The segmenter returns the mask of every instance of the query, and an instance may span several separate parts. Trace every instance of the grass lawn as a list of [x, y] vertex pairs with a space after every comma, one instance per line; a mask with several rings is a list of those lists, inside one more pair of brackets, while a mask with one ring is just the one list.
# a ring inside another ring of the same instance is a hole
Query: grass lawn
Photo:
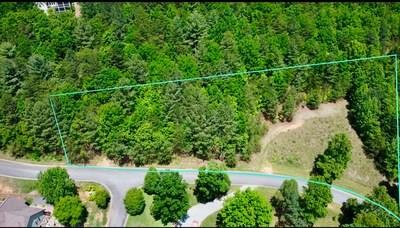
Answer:
[[315, 223], [314, 226], [317, 227], [339, 227], [338, 216], [341, 211], [340, 210], [341, 205], [334, 203], [332, 203], [328, 205], [328, 213], [326, 217], [318, 219]]
[[334, 182], [335, 185], [344, 187], [365, 195], [371, 191], [373, 186], [376, 186], [383, 178], [375, 168], [373, 160], [366, 157], [362, 148], [362, 143], [350, 125], [347, 118], [347, 108], [340, 106], [335, 114], [327, 117], [319, 118], [312, 118], [304, 121], [303, 125], [299, 127], [279, 134], [274, 138], [265, 146], [265, 150], [253, 155], [251, 162], [247, 163], [242, 162], [238, 165], [238, 169], [247, 170], [265, 170], [265, 167], [272, 167], [273, 173], [297, 176], [308, 177], [313, 165], [314, 160], [317, 155], [323, 153], [327, 147], [330, 137], [337, 133], [343, 132], [348, 134], [353, 145], [352, 157], [345, 172], [342, 177]]
[[94, 189], [105, 189], [102, 185], [95, 183], [84, 182], [80, 182], [79, 184], [78, 182], [78, 193], [80, 198], [87, 209], [88, 212], [88, 216], [84, 225], [86, 227], [102, 227], [106, 226], [107, 222], [107, 215], [109, 207], [105, 209], [102, 209], [97, 206], [95, 202], [89, 200], [90, 195], [92, 194]]
[[[152, 216], [150, 210], [153, 200], [153, 196], [145, 194], [144, 192], [144, 194], [146, 205], [144, 212], [140, 215], [134, 216], [128, 216], [128, 219], [126, 225], [128, 227], [163, 227], [163, 225], [160, 221], [156, 221]], [[171, 227], [174, 225], [170, 224], [169, 226]]]

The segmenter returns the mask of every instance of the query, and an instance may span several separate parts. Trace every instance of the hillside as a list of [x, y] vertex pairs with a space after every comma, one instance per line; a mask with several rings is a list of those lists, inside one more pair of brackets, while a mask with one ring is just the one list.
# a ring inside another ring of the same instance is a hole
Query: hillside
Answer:
[[[64, 156], [49, 100], [49, 94], [86, 90], [198, 77], [223, 73], [391, 54], [399, 51], [400, 4], [354, 3], [331, 4], [239, 3], [82, 3], [80, 18], [74, 17], [74, 12], [45, 14], [32, 4], [0, 3], [0, 150], [12, 156], [38, 160], [55, 158], [60, 159]], [[105, 156], [120, 165], [133, 163], [137, 166], [156, 163], [169, 164], [174, 156], [194, 156], [202, 160], [221, 159], [230, 167], [235, 167], [239, 161], [249, 162], [252, 155], [260, 150], [258, 143], [263, 133], [260, 112], [271, 121], [282, 120], [290, 121], [297, 106], [303, 101], [314, 110], [321, 103], [346, 98], [349, 103], [349, 120], [364, 144], [366, 154], [373, 158], [377, 169], [391, 181], [396, 180], [397, 164], [395, 153], [395, 95], [392, 57], [349, 64], [323, 66], [310, 69], [280, 71], [254, 75], [245, 74], [227, 79], [181, 83], [135, 89], [56, 97], [52, 98], [70, 161], [74, 163], [86, 163], [97, 156]]]

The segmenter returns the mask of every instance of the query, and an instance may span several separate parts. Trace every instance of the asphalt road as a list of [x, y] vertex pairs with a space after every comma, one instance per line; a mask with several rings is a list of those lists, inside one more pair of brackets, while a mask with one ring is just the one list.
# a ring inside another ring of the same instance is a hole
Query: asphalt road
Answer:
[[[125, 193], [129, 188], [139, 186], [143, 184], [146, 169], [142, 168], [118, 168], [114, 169], [94, 167], [67, 167], [69, 175], [76, 181], [90, 181], [99, 183], [105, 186], [111, 192], [111, 199], [109, 215], [108, 226], [118, 227], [123, 226], [127, 215], [123, 203], [123, 198]], [[39, 172], [52, 166], [36, 165], [5, 160], [0, 160], [0, 175], [19, 178], [36, 179]], [[256, 185], [274, 188], [278, 188], [286, 178], [277, 176], [264, 175], [260, 173], [248, 173], [228, 172], [232, 184], [239, 185]], [[358, 198], [350, 194], [333, 188], [332, 189], [333, 201], [340, 204], [350, 198]], [[194, 170], [179, 170], [185, 180], [189, 183], [194, 183], [198, 173]], [[306, 186], [305, 181], [298, 181], [299, 186]]]

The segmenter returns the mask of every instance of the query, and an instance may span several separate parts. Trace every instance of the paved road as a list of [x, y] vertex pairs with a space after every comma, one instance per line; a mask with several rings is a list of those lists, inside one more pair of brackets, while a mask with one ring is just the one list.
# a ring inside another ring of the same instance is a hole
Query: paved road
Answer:
[[[131, 187], [142, 185], [146, 171], [144, 168], [118, 168], [114, 169], [94, 167], [67, 167], [68, 172], [73, 179], [77, 181], [90, 181], [97, 182], [105, 186], [111, 193], [111, 199], [108, 226], [123, 226], [127, 215], [123, 203], [123, 198], [126, 191]], [[35, 179], [40, 171], [47, 169], [49, 166], [36, 165], [4, 160], [0, 160], [0, 175], [21, 178]], [[252, 173], [253, 175], [231, 171], [229, 174], [232, 184], [239, 185], [255, 185], [278, 188], [285, 179], [285, 177], [266, 175], [259, 173]], [[336, 189], [332, 189], [333, 199], [335, 203], [341, 203], [354, 196]], [[185, 180], [190, 183], [193, 183], [198, 173], [194, 170], [179, 170]], [[297, 180], [300, 186], [305, 186], [306, 182]]]

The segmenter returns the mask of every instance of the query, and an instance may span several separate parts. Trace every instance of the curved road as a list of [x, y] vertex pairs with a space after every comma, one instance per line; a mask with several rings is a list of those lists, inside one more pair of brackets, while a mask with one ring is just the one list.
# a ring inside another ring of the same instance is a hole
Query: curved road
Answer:
[[[143, 184], [147, 168], [118, 168], [96, 167], [88, 166], [83, 168], [82, 166], [66, 166], [69, 174], [75, 181], [90, 181], [99, 183], [105, 186], [111, 192], [111, 199], [109, 215], [108, 226], [119, 227], [123, 226], [127, 215], [123, 203], [123, 198], [125, 193], [129, 188], [139, 186]], [[256, 185], [274, 188], [279, 188], [282, 182], [289, 177], [275, 176], [261, 173], [247, 172], [227, 171], [233, 185]], [[36, 179], [39, 172], [53, 166], [37, 165], [4, 160], [0, 160], [0, 175], [19, 178], [32, 179]], [[333, 201], [340, 204], [350, 198], [359, 198], [348, 193], [332, 188]], [[182, 169], [178, 170], [186, 181], [193, 184], [197, 176], [197, 170]], [[297, 180], [300, 186], [305, 186], [306, 182], [302, 180]]]

